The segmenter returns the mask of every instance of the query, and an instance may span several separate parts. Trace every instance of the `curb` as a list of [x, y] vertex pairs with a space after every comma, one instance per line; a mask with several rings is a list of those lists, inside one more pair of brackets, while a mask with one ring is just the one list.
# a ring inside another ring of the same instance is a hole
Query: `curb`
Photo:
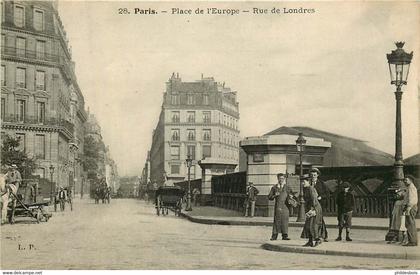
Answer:
[[416, 260], [420, 259], [420, 255], [410, 255], [406, 253], [401, 254], [395, 253], [374, 253], [360, 252], [342, 251], [330, 250], [311, 248], [295, 247], [289, 246], [276, 245], [265, 243], [260, 248], [271, 251], [282, 252], [296, 253], [309, 254], [328, 255], [341, 256], [364, 257], [375, 258], [398, 259], [412, 260]]
[[[240, 221], [222, 220], [218, 220], [207, 218], [197, 218], [181, 212], [180, 216], [185, 218], [192, 222], [204, 224], [217, 225], [223, 225], [246, 226], [272, 226], [273, 222], [250, 221]], [[351, 229], [355, 229], [378, 230], [388, 230], [388, 227], [382, 226], [375, 226], [357, 225], [353, 225]], [[304, 223], [302, 222], [289, 222], [289, 227], [303, 227]], [[332, 225], [326, 224], [326, 228], [336, 228], [338, 225]], [[420, 231], [419, 227], [416, 231]]]

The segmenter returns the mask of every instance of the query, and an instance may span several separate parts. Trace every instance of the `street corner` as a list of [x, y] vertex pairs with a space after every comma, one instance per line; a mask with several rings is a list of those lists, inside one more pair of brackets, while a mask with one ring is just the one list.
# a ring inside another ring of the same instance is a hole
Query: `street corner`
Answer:
[[315, 247], [309, 247], [303, 246], [306, 241], [304, 240], [291, 240], [289, 241], [278, 240], [274, 241], [267, 241], [261, 245], [261, 249], [278, 252], [295, 253], [310, 254], [327, 255], [342, 256], [361, 257], [374, 258], [397, 259], [416, 260], [420, 259], [420, 252], [417, 246], [415, 247], [406, 247], [394, 245], [390, 245], [385, 242], [375, 241], [367, 242], [357, 241], [349, 243], [350, 242], [324, 242]]

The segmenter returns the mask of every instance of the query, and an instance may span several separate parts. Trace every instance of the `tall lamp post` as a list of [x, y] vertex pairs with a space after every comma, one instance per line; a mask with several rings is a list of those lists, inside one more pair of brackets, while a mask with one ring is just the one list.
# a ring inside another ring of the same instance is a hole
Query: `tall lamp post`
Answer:
[[51, 182], [50, 187], [50, 202], [53, 203], [53, 176], [55, 167], [51, 164], [49, 168], [50, 172], [50, 178]]
[[186, 161], [186, 162], [188, 169], [188, 187], [187, 200], [186, 211], [192, 211], [191, 198], [191, 192], [190, 175], [190, 171], [192, 164], [192, 159], [190, 155], [188, 155]]
[[402, 186], [403, 186], [404, 173], [403, 168], [402, 143], [401, 110], [402, 91], [401, 86], [407, 84], [407, 80], [410, 64], [413, 56], [413, 52], [407, 54], [403, 49], [405, 42], [396, 42], [397, 49], [393, 50], [390, 54], [387, 54], [387, 58], [390, 72], [391, 84], [396, 86], [395, 96], [396, 100], [396, 121], [395, 125], [396, 129], [395, 144], [395, 154], [394, 171], [393, 182], [388, 190], [390, 223], [389, 224], [389, 230], [385, 238], [388, 241], [393, 239], [398, 232], [393, 231], [391, 228], [393, 206], [395, 199], [395, 190]]
[[302, 183], [303, 175], [303, 169], [302, 156], [305, 149], [306, 141], [302, 133], [299, 133], [299, 135], [296, 141], [297, 151], [299, 154], [300, 174], [299, 187], [300, 185], [299, 204], [297, 222], [301, 222], [305, 221], [305, 203], [303, 195], [303, 187]]

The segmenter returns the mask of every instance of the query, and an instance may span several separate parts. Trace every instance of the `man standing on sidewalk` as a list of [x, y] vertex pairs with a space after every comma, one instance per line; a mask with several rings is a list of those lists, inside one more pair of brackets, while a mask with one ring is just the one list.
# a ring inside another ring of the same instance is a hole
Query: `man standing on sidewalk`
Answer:
[[272, 234], [271, 240], [276, 240], [279, 232], [282, 234], [282, 240], [291, 240], [288, 236], [289, 211], [289, 210], [286, 204], [286, 201], [289, 196], [293, 196], [292, 193], [292, 189], [287, 185], [285, 175], [282, 173], [277, 174], [278, 183], [272, 187], [268, 196], [268, 200], [275, 200], [274, 211], [274, 218]]
[[416, 219], [417, 209], [418, 198], [416, 186], [415, 188], [414, 183], [414, 177], [409, 175], [403, 180], [407, 188], [407, 192], [405, 198], [405, 208], [404, 212], [406, 216], [405, 222], [405, 226], [407, 231], [408, 242], [402, 246], [418, 246], [417, 239], [417, 231], [415, 219]]
[[350, 187], [349, 183], [345, 182], [341, 186], [342, 188], [337, 195], [336, 204], [337, 202], [337, 213], [339, 232], [338, 236], [336, 241], [342, 241], [342, 231], [345, 226], [346, 229], [346, 241], [353, 241], [350, 237], [350, 230], [352, 222], [352, 214], [354, 207], [355, 202], [354, 195], [350, 191]]
[[[318, 199], [322, 208], [325, 209], [326, 207], [326, 197], [328, 192], [325, 186], [324, 182], [319, 179], [320, 174], [321, 174], [319, 169], [317, 168], [312, 168], [310, 171], [310, 181], [311, 185], [315, 188], [318, 194]], [[319, 227], [320, 233], [319, 231], [319, 236], [325, 236], [324, 241], [328, 243], [328, 233], [327, 231], [325, 222], [323, 218], [322, 219], [322, 226]]]
[[253, 182], [249, 182], [247, 187], [246, 190], [245, 209], [245, 217], [248, 217], [248, 210], [250, 207], [250, 217], [254, 217], [255, 209], [255, 204], [257, 196], [259, 192], [259, 190], [254, 186]]

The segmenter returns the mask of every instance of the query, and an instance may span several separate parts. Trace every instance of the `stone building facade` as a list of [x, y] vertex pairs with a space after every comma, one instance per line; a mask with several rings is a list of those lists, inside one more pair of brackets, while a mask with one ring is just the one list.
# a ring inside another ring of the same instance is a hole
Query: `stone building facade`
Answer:
[[202, 178], [202, 170], [198, 161], [210, 163], [214, 160], [217, 163], [239, 163], [239, 131], [238, 127], [239, 117], [239, 104], [236, 99], [236, 92], [215, 81], [212, 77], [202, 77], [197, 81], [184, 83], [178, 74], [173, 73], [171, 77], [166, 84], [166, 91], [163, 96], [163, 103], [158, 123], [153, 133], [150, 155], [150, 181], [156, 182], [160, 185], [167, 181], [177, 182], [187, 179], [186, 159], [189, 154], [193, 158], [193, 164], [191, 171], [191, 179]]
[[84, 124], [87, 118], [84, 105], [84, 97], [78, 85], [74, 69], [74, 64], [65, 31], [60, 19], [57, 9], [57, 2], [27, 1], [2, 1], [1, 6], [2, 17], [1, 28], [2, 39], [1, 44], [1, 133], [20, 138], [22, 149], [30, 156], [36, 157], [38, 167], [36, 173], [42, 177], [50, 179], [50, 165], [54, 166], [53, 180], [60, 186], [75, 186], [75, 183], [82, 181], [83, 169], [80, 163], [80, 155], [83, 151]]

